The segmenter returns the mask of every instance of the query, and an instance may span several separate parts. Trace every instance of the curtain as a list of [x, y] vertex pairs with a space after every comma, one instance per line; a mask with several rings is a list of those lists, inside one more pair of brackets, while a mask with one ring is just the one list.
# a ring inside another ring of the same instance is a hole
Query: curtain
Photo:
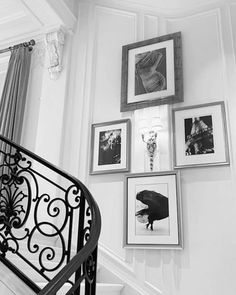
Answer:
[[4, 86], [2, 96], [0, 103], [0, 134], [17, 143], [20, 143], [23, 121], [26, 99], [27, 90], [30, 68], [32, 47], [24, 46], [23, 45], [17, 48], [15, 47], [12, 48], [7, 72]]
[[[4, 86], [2, 96], [0, 103], [0, 135], [1, 135], [19, 144], [21, 137], [26, 98], [27, 90], [30, 68], [32, 47], [22, 45], [16, 46], [12, 48]], [[9, 220], [12, 216], [8, 214], [9, 208], [12, 209], [9, 205], [12, 201], [10, 196], [4, 197], [5, 184], [7, 186], [11, 180], [14, 172], [14, 167], [7, 164], [6, 154], [16, 152], [11, 147], [3, 142], [1, 142], [0, 145], [0, 224], [8, 224]], [[20, 189], [23, 193], [23, 188]], [[12, 189], [10, 185], [10, 190]], [[14, 195], [13, 191], [12, 195]]]

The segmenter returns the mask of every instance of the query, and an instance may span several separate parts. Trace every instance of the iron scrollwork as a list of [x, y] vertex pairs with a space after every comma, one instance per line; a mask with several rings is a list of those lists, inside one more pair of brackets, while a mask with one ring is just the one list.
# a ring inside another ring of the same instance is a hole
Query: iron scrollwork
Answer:
[[[22, 150], [7, 146], [0, 151], [0, 256], [7, 257], [8, 253], [15, 254], [22, 259], [45, 279], [50, 282], [51, 275], [58, 272], [62, 266], [70, 260], [72, 249], [71, 239], [73, 227], [73, 220], [74, 212], [79, 212], [80, 216], [84, 210], [83, 218], [79, 218], [79, 223], [78, 227], [83, 231], [79, 233], [77, 239], [84, 239], [83, 245], [89, 240], [91, 228], [91, 210], [88, 204], [85, 206], [85, 198], [83, 188], [76, 183], [68, 179], [56, 182], [57, 176], [49, 178], [37, 167], [43, 164], [27, 157]], [[85, 273], [84, 278], [91, 283], [93, 281], [96, 265], [93, 255], [90, 255], [84, 264], [84, 269]], [[33, 264], [30, 259], [27, 259], [27, 255], [22, 254], [22, 245], [26, 245], [29, 253], [38, 261]], [[40, 241], [46, 241], [50, 243], [46, 245]], [[75, 282], [68, 280], [72, 286]], [[66, 182], [66, 186], [61, 184]]]

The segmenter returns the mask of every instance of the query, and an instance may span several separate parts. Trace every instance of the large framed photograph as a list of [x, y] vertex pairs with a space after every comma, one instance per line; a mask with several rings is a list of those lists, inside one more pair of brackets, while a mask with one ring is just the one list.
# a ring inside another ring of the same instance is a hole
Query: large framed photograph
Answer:
[[131, 124], [129, 119], [115, 121], [102, 123], [92, 125], [91, 158], [90, 174], [112, 173], [129, 171], [130, 161], [130, 148]]
[[178, 108], [173, 110], [173, 123], [174, 145], [174, 164], [175, 168], [196, 167], [200, 166], [219, 165], [229, 164], [229, 158], [226, 123], [225, 108], [224, 102], [216, 102], [207, 104], [199, 105], [188, 107]]
[[175, 171], [169, 171], [167, 172], [130, 174], [126, 175], [125, 188], [125, 202], [124, 243], [124, 247], [137, 248], [181, 249], [183, 245], [182, 232], [181, 209], [181, 204], [179, 172]]
[[156, 105], [167, 104], [183, 101], [183, 82], [182, 59], [182, 53], [181, 32], [175, 33], [146, 40], [126, 45], [122, 47], [122, 68], [121, 91], [121, 112], [143, 108]]

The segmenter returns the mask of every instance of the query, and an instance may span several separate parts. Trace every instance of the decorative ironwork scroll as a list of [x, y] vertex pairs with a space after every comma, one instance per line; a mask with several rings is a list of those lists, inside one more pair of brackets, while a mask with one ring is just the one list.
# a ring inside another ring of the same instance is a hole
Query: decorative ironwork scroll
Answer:
[[[5, 259], [11, 261], [12, 256], [16, 256], [44, 279], [46, 283], [51, 281], [56, 275], [60, 275], [63, 270], [70, 266], [71, 262], [90, 241], [92, 228], [95, 224], [93, 203], [96, 205], [86, 187], [77, 180], [61, 171], [47, 162], [21, 147], [0, 136], [1, 141], [0, 158], [0, 255], [1, 261]], [[91, 251], [73, 271], [76, 274], [74, 278], [68, 277], [64, 281], [72, 285], [71, 292], [66, 294], [80, 294], [78, 284], [85, 279], [86, 286], [95, 284], [96, 276], [96, 256], [93, 256], [94, 244]], [[96, 230], [99, 236], [100, 228], [100, 216], [98, 211], [98, 218], [97, 222], [99, 227]], [[39, 294], [50, 294], [43, 290]]]

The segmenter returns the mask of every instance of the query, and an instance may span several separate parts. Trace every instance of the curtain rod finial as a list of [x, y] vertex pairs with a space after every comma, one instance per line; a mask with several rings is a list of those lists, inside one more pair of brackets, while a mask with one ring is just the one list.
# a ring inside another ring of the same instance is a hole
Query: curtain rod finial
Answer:
[[36, 43], [34, 39], [33, 39], [31, 40], [30, 40], [29, 44], [30, 42], [30, 45], [34, 46]]

